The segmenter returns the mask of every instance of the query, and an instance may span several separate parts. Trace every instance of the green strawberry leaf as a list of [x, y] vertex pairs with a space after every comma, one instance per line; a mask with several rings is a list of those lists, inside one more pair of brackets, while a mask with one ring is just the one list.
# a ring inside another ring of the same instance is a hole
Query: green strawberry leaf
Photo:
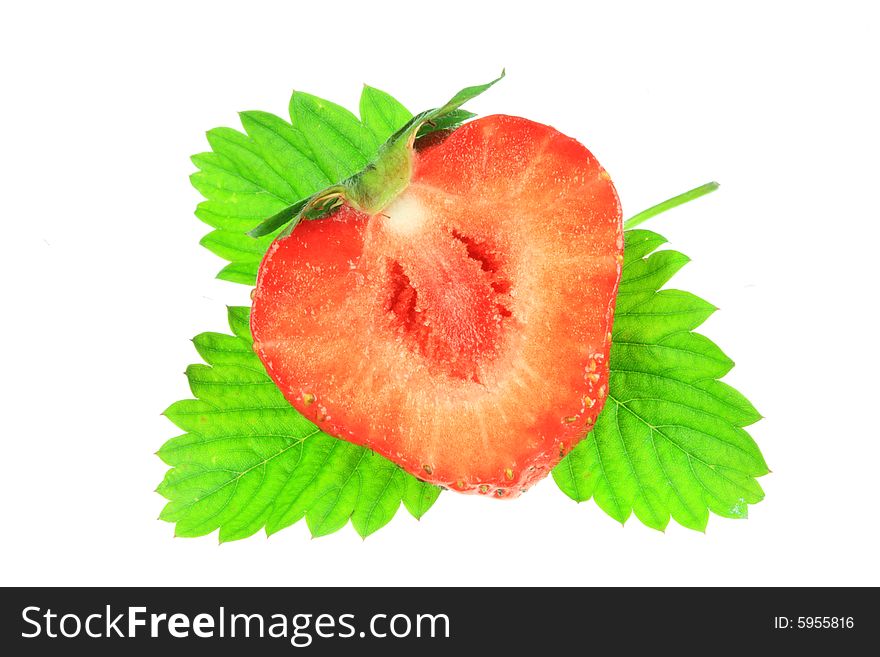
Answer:
[[372, 132], [378, 143], [383, 143], [402, 126], [412, 118], [412, 114], [398, 101], [388, 94], [375, 88], [365, 85], [360, 100], [360, 113], [363, 124]]
[[246, 538], [263, 528], [270, 535], [304, 518], [313, 536], [321, 536], [337, 531], [349, 522], [363, 538], [389, 523], [402, 503], [417, 520], [432, 506], [441, 489], [421, 481], [372, 451], [335, 438], [319, 430], [292, 407], [270, 379], [253, 350], [248, 326], [249, 308], [229, 308], [229, 322], [233, 335], [206, 332], [194, 338], [194, 345], [206, 364], [191, 365], [186, 372], [194, 399], [177, 401], [163, 413], [185, 433], [166, 442], [157, 454], [171, 467], [157, 491], [169, 500], [159, 518], [176, 524], [175, 535], [189, 537], [205, 535], [219, 529], [220, 542]]
[[[445, 105], [413, 116], [374, 149], [372, 143], [366, 145], [367, 137], [385, 134], [395, 118], [402, 118], [408, 113], [390, 97], [367, 87], [361, 104], [366, 123], [359, 123], [354, 115], [331, 103], [303, 94], [295, 93], [291, 103], [291, 112], [295, 125], [304, 126], [303, 134], [311, 141], [316, 159], [329, 158], [328, 164], [324, 164], [325, 171], [333, 164], [337, 165], [328, 175], [338, 181], [309, 197], [280, 210], [249, 231], [248, 235], [257, 238], [276, 233], [282, 226], [287, 226], [279, 236], [286, 236], [303, 220], [323, 217], [327, 212], [346, 202], [360, 211], [372, 214], [387, 206], [409, 183], [412, 167], [412, 153], [415, 139], [427, 132], [451, 128], [472, 114], [460, 111], [461, 105], [486, 91], [506, 75], [503, 70], [498, 78], [488, 83], [459, 90]], [[372, 148], [374, 152], [359, 168], [355, 168], [358, 155], [367, 153]]]
[[380, 144], [371, 130], [349, 111], [336, 104], [302, 92], [293, 92], [289, 106], [291, 120], [304, 137], [311, 149], [312, 157], [330, 181], [336, 183], [352, 175], [364, 167], [375, 154]]
[[[228, 128], [211, 129], [207, 135], [212, 151], [193, 156], [192, 161], [199, 170], [191, 176], [192, 185], [207, 199], [198, 205], [195, 216], [215, 229], [201, 240], [202, 245], [230, 263], [218, 273], [218, 278], [247, 285], [254, 285], [261, 258], [279, 230], [269, 231], [266, 236], [256, 240], [246, 233], [265, 220], [360, 170], [375, 156], [382, 139], [377, 131], [390, 129], [394, 131], [407, 122], [411, 115], [396, 101], [379, 90], [365, 87], [366, 100], [362, 100], [362, 107], [369, 107], [363, 124], [352, 114], [339, 106], [302, 92], [294, 92], [290, 103], [291, 123], [272, 114], [258, 111], [241, 112], [240, 117], [245, 133]], [[390, 122], [381, 127], [376, 113], [385, 111], [384, 119]]]
[[[244, 133], [228, 128], [216, 128], [206, 133], [212, 151], [193, 156], [192, 161], [199, 170], [191, 176], [192, 185], [207, 199], [197, 206], [196, 216], [214, 229], [201, 240], [202, 246], [229, 262], [216, 276], [220, 279], [252, 286], [255, 282], [260, 261], [268, 246], [286, 224], [301, 211], [313, 195], [337, 184], [361, 170], [376, 157], [379, 147], [413, 118], [411, 113], [393, 97], [373, 87], [364, 86], [360, 102], [360, 120], [347, 110], [333, 103], [302, 92], [293, 92], [289, 106], [292, 123], [262, 110], [239, 113]], [[460, 109], [453, 109], [420, 128], [419, 136], [456, 127], [475, 115]], [[261, 227], [257, 240], [247, 234], [270, 218], [275, 221]]]
[[[612, 336], [608, 398], [592, 432], [553, 470], [553, 477], [564, 494], [579, 502], [593, 498], [604, 511], [623, 524], [632, 513], [647, 526], [663, 531], [671, 518], [687, 528], [704, 531], [710, 511], [727, 518], [746, 518], [748, 506], [763, 500], [763, 492], [756, 479], [769, 471], [758, 447], [744, 428], [762, 418], [748, 400], [720, 380], [734, 364], [711, 340], [693, 331], [716, 310], [712, 305], [687, 292], [660, 288], [690, 259], [674, 250], [656, 251], [667, 240], [651, 231], [632, 229], [625, 232], [625, 257]], [[650, 216], [713, 190], [717, 185], [711, 189], [698, 188], [685, 194], [691, 197], [649, 210]]]

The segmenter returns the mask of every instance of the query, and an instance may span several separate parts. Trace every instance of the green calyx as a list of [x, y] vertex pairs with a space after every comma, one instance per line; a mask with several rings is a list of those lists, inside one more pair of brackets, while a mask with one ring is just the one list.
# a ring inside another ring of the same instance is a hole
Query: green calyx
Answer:
[[291, 205], [265, 220], [246, 234], [255, 238], [270, 234], [283, 226], [288, 226], [278, 237], [289, 235], [299, 222], [305, 219], [317, 219], [346, 203], [366, 214], [376, 214], [389, 205], [409, 184], [412, 171], [413, 148], [416, 138], [434, 130], [440, 130], [454, 127], [474, 115], [459, 109], [463, 104], [481, 94], [503, 78], [505, 74], [503, 70], [498, 78], [488, 83], [463, 89], [456, 94], [443, 106], [417, 114], [395, 133], [380, 147], [376, 156], [364, 169], [352, 176]]
[[375, 159], [360, 172], [343, 183], [345, 190], [345, 199], [358, 210], [368, 214], [374, 214], [380, 211], [405, 189], [410, 180], [412, 169], [412, 155], [415, 132], [413, 130], [411, 139], [408, 134], [397, 138], [393, 136], [381, 147]]

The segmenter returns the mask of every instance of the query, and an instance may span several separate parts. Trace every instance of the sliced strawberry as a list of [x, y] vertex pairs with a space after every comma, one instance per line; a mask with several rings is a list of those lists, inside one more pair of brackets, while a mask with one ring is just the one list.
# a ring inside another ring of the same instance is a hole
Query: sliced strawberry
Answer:
[[470, 122], [414, 153], [410, 185], [383, 211], [371, 217], [345, 205], [328, 218], [302, 222], [290, 235], [273, 243], [261, 265], [252, 311], [253, 346], [289, 402], [328, 433], [375, 450], [422, 479], [461, 491], [513, 497], [543, 476], [590, 430], [606, 397], [611, 325], [622, 251], [621, 211], [611, 179], [585, 147], [550, 127], [517, 117], [491, 116]]

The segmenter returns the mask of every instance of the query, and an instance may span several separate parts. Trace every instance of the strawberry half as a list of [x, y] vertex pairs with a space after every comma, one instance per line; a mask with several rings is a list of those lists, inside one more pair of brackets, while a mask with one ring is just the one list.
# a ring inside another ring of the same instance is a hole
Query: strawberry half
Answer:
[[590, 431], [607, 395], [610, 332], [622, 258], [622, 230], [619, 200], [609, 176], [585, 147], [548, 126], [517, 117], [489, 116], [469, 123], [415, 150], [410, 140], [405, 183], [379, 211], [370, 211], [347, 199], [325, 219], [301, 222], [290, 234], [275, 241], [261, 264], [250, 317], [255, 349], [273, 380], [293, 406], [328, 433], [377, 451], [421, 479], [459, 491], [513, 497], [541, 478]]

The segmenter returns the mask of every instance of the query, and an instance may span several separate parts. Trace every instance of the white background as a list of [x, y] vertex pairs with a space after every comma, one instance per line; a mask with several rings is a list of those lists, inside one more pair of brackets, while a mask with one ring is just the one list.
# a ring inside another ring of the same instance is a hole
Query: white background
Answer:
[[[871, 3], [454, 2], [449, 4], [370, 2], [249, 2], [8, 3], [0, 16], [2, 217], [3, 356], [1, 584], [227, 585], [450, 584], [609, 585], [880, 584], [878, 561], [878, 385], [877, 324], [878, 162], [877, 19]], [[420, 523], [403, 513], [364, 542], [350, 529], [313, 541], [302, 523], [277, 534], [218, 546], [216, 538], [172, 539], [173, 527], [156, 519], [164, 501], [153, 490], [167, 468], [152, 453], [177, 430], [159, 413], [172, 401], [190, 396], [182, 369], [198, 359], [188, 338], [204, 330], [225, 330], [225, 304], [247, 304], [247, 288], [212, 279], [223, 262], [196, 244], [208, 229], [191, 215], [200, 195], [189, 186], [190, 155], [207, 149], [205, 129], [238, 125], [236, 111], [259, 108], [284, 115], [292, 87], [356, 108], [362, 82], [388, 90], [415, 111], [434, 106], [463, 86], [491, 80], [506, 65], [509, 77], [468, 107], [478, 112], [519, 114], [554, 126], [587, 144], [613, 176], [627, 215], [711, 179], [722, 182], [721, 191], [649, 223], [694, 260], [674, 281], [722, 308], [702, 328], [738, 362], [727, 381], [744, 392], [766, 417], [752, 429], [774, 473], [761, 480], [768, 496], [744, 522], [712, 518], [705, 535], [671, 525], [664, 534], [644, 528], [633, 518], [623, 529], [590, 502], [576, 506], [547, 479], [514, 503], [445, 493]]]

